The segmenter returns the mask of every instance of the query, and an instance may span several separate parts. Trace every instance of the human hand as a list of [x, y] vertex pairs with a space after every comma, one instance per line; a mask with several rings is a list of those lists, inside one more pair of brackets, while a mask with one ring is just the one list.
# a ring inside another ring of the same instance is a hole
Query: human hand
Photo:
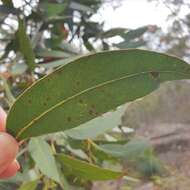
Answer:
[[14, 138], [6, 132], [5, 125], [6, 127], [6, 114], [4, 110], [0, 107], [0, 179], [5, 179], [14, 176], [19, 169], [20, 167], [18, 162], [17, 162], [15, 158], [19, 148], [18, 144]]

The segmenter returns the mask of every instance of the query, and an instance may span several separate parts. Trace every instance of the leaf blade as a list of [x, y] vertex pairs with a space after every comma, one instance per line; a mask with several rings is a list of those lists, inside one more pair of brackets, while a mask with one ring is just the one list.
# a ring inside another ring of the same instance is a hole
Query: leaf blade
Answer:
[[76, 159], [70, 156], [64, 155], [66, 154], [61, 153], [56, 155], [56, 158], [60, 163], [64, 169], [70, 173], [83, 178], [90, 180], [106, 180], [115, 179], [123, 176], [122, 172], [113, 171], [108, 169], [104, 169], [95, 165]]
[[33, 50], [31, 45], [30, 40], [27, 34], [26, 33], [26, 27], [25, 29], [24, 21], [23, 20], [19, 18], [18, 21], [19, 27], [17, 32], [16, 33], [16, 38], [18, 42], [20, 51], [23, 55], [25, 59], [26, 63], [30, 69], [31, 70], [33, 70], [35, 67], [35, 58]]
[[40, 170], [43, 174], [57, 182], [60, 183], [60, 178], [56, 163], [56, 162], [53, 155], [52, 151], [48, 143], [43, 140], [39, 138], [32, 138], [29, 143], [29, 151], [32, 157], [36, 164], [36, 165]]
[[[63, 130], [70, 129], [99, 116], [104, 113], [116, 108], [118, 106], [146, 95], [154, 90], [164, 81], [184, 79], [190, 78], [190, 66], [180, 59], [163, 54], [151, 52], [143, 50], [122, 50], [120, 51], [116, 51], [104, 52], [82, 57], [58, 69], [54, 72], [41, 80], [31, 87], [22, 95], [18, 99], [11, 109], [8, 116], [7, 125], [9, 132], [20, 139]], [[25, 117], [16, 117], [15, 115], [24, 114], [25, 114]]]

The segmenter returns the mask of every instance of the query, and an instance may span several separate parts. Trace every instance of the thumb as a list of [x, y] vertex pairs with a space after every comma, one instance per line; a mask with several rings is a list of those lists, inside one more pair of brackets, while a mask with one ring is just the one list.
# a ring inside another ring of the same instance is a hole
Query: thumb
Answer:
[[6, 113], [2, 108], [0, 105], [0, 131], [5, 131], [6, 123], [6, 117], [7, 117]]
[[15, 160], [17, 152], [18, 152], [18, 148], [19, 150], [18, 144], [14, 138], [10, 135], [4, 132], [0, 132], [0, 174]]

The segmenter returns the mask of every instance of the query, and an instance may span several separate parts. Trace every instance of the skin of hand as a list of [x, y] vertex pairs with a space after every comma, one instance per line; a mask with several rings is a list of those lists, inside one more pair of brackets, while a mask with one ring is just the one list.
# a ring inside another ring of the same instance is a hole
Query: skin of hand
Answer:
[[0, 107], [0, 179], [6, 179], [15, 175], [20, 168], [20, 166], [16, 159], [15, 159], [19, 149], [19, 146], [17, 142], [12, 136], [7, 133], [6, 132], [5, 125], [6, 127], [6, 118], [7, 116], [4, 110]]

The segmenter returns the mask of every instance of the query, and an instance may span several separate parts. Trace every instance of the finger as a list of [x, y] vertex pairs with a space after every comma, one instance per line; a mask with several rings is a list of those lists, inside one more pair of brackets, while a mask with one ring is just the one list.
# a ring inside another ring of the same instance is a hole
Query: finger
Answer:
[[6, 120], [7, 114], [6, 113], [2, 108], [1, 106], [0, 108], [0, 131], [3, 132], [5, 131], [6, 124]]
[[0, 174], [15, 160], [17, 152], [18, 152], [18, 144], [14, 138], [10, 135], [4, 132], [0, 132]]
[[19, 164], [16, 160], [12, 162], [4, 172], [0, 174], [0, 179], [5, 179], [11, 177], [13, 177], [17, 172], [20, 168], [20, 165]]

